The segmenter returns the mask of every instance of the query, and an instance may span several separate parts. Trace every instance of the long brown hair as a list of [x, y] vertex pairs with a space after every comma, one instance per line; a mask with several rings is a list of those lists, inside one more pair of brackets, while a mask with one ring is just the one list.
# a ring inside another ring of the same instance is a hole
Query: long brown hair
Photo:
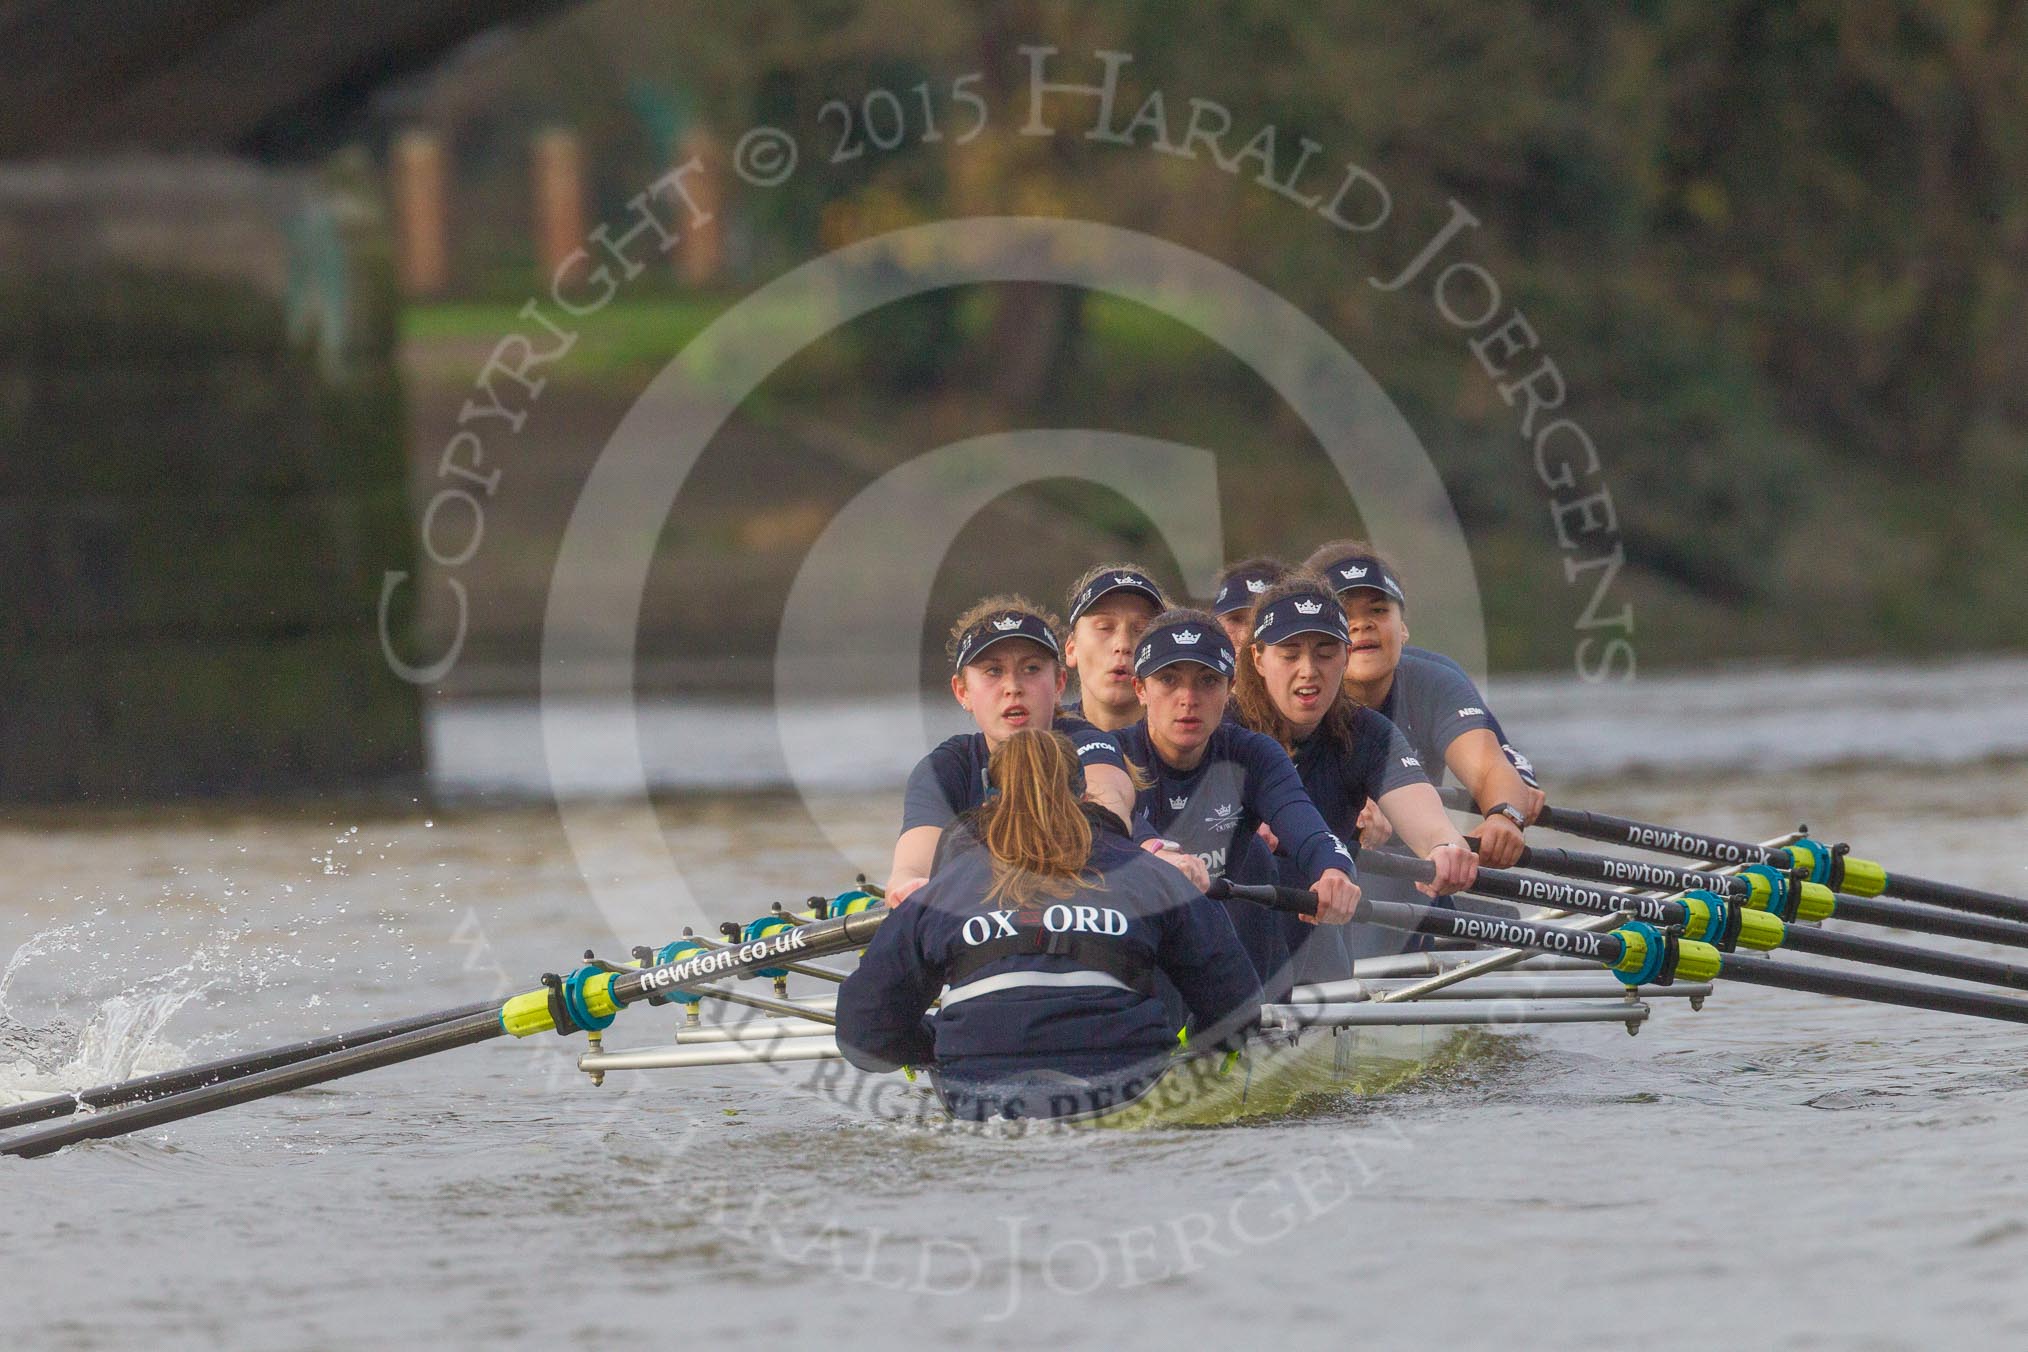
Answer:
[[1081, 772], [1075, 749], [1064, 735], [1040, 729], [1024, 729], [1012, 735], [991, 753], [987, 778], [998, 793], [979, 809], [975, 832], [991, 857], [993, 880], [985, 898], [988, 903], [1004, 900], [1023, 910], [1038, 907], [1043, 897], [1064, 898], [1091, 884], [1083, 876], [1092, 851], [1093, 829], [1071, 787]]
[[[1296, 740], [1293, 725], [1275, 703], [1253, 658], [1253, 643], [1247, 643], [1237, 655], [1234, 695], [1242, 725], [1272, 737], [1292, 754]], [[1340, 684], [1338, 693], [1326, 710], [1317, 730], [1341, 748], [1351, 747], [1360, 707]], [[1335, 595], [1327, 581], [1311, 571], [1295, 570], [1264, 592], [1257, 602], [1255, 614], [1262, 614], [1269, 605], [1287, 595], [1308, 594]]]

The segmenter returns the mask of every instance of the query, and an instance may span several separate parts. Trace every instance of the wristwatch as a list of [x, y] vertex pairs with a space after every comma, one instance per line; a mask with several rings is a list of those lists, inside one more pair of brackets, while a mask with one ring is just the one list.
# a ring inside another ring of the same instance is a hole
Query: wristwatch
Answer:
[[1501, 802], [1483, 814], [1486, 819], [1496, 815], [1503, 816], [1512, 822], [1517, 830], [1525, 831], [1528, 824], [1525, 814], [1511, 803]]

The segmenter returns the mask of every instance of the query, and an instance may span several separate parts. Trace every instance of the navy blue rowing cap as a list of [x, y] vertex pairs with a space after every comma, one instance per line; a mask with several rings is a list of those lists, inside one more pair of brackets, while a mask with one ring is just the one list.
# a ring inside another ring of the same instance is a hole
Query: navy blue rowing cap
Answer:
[[1281, 596], [1258, 612], [1253, 638], [1256, 643], [1272, 646], [1306, 633], [1325, 635], [1341, 643], [1348, 642], [1348, 627], [1343, 608], [1335, 597], [1319, 592], [1303, 592]]
[[1370, 555], [1352, 554], [1339, 559], [1320, 570], [1338, 594], [1361, 588], [1376, 590], [1405, 605], [1405, 594], [1397, 578], [1385, 564]]
[[1180, 621], [1149, 630], [1136, 653], [1135, 676], [1144, 679], [1162, 668], [1180, 662], [1197, 662], [1229, 678], [1234, 672], [1235, 652], [1229, 640], [1218, 626]]
[[1136, 592], [1144, 596], [1160, 610], [1168, 604], [1159, 586], [1144, 574], [1131, 568], [1122, 568], [1109, 571], [1092, 580], [1078, 595], [1069, 614], [1068, 622], [1072, 625], [1099, 600], [1108, 595], [1123, 590]]
[[1055, 633], [1039, 616], [1018, 610], [1010, 610], [990, 614], [972, 625], [960, 639], [955, 659], [955, 667], [961, 669], [970, 662], [975, 661], [991, 646], [1008, 639], [1026, 639], [1045, 647], [1059, 662], [1063, 658]]
[[1283, 567], [1257, 567], [1234, 571], [1223, 580], [1211, 608], [1214, 614], [1221, 616], [1250, 608], [1256, 604], [1261, 594], [1287, 573]]

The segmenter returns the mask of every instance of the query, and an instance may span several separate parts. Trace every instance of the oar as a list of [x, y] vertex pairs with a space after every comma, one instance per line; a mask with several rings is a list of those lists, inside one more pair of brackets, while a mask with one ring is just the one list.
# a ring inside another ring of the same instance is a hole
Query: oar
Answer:
[[[1791, 924], [1796, 907], [1784, 906], [1788, 918], [1760, 908], [1769, 898], [1733, 900], [1701, 887], [1674, 898], [1612, 892], [1571, 881], [1544, 879], [1482, 867], [1470, 890], [1487, 896], [1603, 915], [1626, 913], [1652, 925], [1683, 930], [1687, 937], [1729, 952], [1740, 947], [1767, 952], [1779, 948], [2028, 991], [2028, 967]], [[1425, 882], [1435, 877], [1434, 865], [1415, 857], [1369, 849], [1361, 853], [1360, 866], [1365, 872]], [[1820, 888], [1822, 909], [1805, 909], [1803, 919], [1817, 919], [1828, 910], [1831, 894]], [[1714, 885], [1731, 885], [1744, 879], [1706, 879]]]
[[1836, 919], [2028, 949], [2028, 925], [1953, 912], [1932, 907], [1837, 894], [1819, 884], [1805, 881], [1792, 886], [1790, 877], [1764, 865], [1748, 865], [1741, 874], [1717, 876], [1711, 873], [1615, 856], [1530, 846], [1524, 848], [1514, 867], [1562, 876], [1678, 892], [1702, 888], [1790, 918], [1782, 904], [1767, 903], [1786, 890], [1797, 899], [1797, 915], [1804, 919]]
[[497, 1003], [489, 1001], [402, 1019], [255, 1052], [238, 1054], [194, 1065], [32, 1101], [0, 1109], [0, 1131], [74, 1114], [79, 1108], [104, 1109], [218, 1083], [449, 1022], [481, 1012], [497, 1011]]
[[546, 1031], [565, 1033], [603, 1029], [625, 1005], [676, 992], [690, 992], [723, 977], [749, 975], [777, 965], [781, 960], [823, 956], [864, 947], [888, 913], [881, 907], [799, 927], [789, 927], [736, 947], [697, 954], [644, 969], [614, 969], [591, 963], [566, 977], [545, 978], [545, 986], [453, 1020], [318, 1057], [25, 1133], [0, 1143], [0, 1155], [40, 1156], [80, 1141], [114, 1137], [222, 1108], [507, 1035], [523, 1037]]
[[[1890, 872], [1880, 863], [1848, 856], [1845, 846], [1829, 846], [1805, 838], [1788, 847], [1772, 848], [1596, 812], [1543, 805], [1535, 821], [1556, 831], [1654, 851], [1733, 864], [1765, 864], [1780, 869], [1804, 868], [1817, 881], [1837, 891], [1864, 897], [1887, 895], [1986, 916], [2028, 923], [2028, 900], [1946, 882]], [[1465, 811], [1476, 810], [1468, 792], [1454, 787], [1441, 790], [1446, 806]]]
[[[1667, 984], [1680, 974], [1689, 981], [1709, 980], [1718, 973], [1721, 953], [1709, 944], [1668, 934], [1644, 921], [1634, 920], [1613, 931], [1596, 931], [1538, 921], [1481, 915], [1361, 896], [1353, 920], [1414, 933], [1469, 940], [1478, 945], [1530, 949], [1601, 963], [1630, 985]], [[1315, 895], [1304, 889], [1236, 884], [1215, 878], [1206, 894], [1214, 899], [1236, 898], [1282, 909], [1315, 908]]]
[[[1449, 935], [1512, 948], [1533, 949], [1602, 963], [1629, 986], [1724, 978], [1764, 986], [2028, 1024], [2028, 1000], [2013, 996], [1948, 988], [1781, 963], [1771, 959], [1722, 953], [1706, 943], [1674, 937], [1638, 920], [1606, 934], [1536, 921], [1507, 920], [1361, 897], [1353, 919], [1409, 932]], [[1271, 905], [1262, 894], [1289, 893], [1294, 900], [1309, 895], [1297, 889], [1241, 886], [1219, 879], [1208, 896], [1226, 894]]]

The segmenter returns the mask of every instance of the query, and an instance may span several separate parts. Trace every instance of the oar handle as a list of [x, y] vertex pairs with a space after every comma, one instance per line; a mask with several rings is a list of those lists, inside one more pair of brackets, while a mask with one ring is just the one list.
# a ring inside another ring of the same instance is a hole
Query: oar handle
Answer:
[[1221, 877], [1212, 881], [1205, 894], [1215, 900], [1238, 899], [1292, 914], [1314, 916], [1318, 910], [1318, 898], [1309, 890], [1279, 886], [1234, 884], [1228, 879]]

